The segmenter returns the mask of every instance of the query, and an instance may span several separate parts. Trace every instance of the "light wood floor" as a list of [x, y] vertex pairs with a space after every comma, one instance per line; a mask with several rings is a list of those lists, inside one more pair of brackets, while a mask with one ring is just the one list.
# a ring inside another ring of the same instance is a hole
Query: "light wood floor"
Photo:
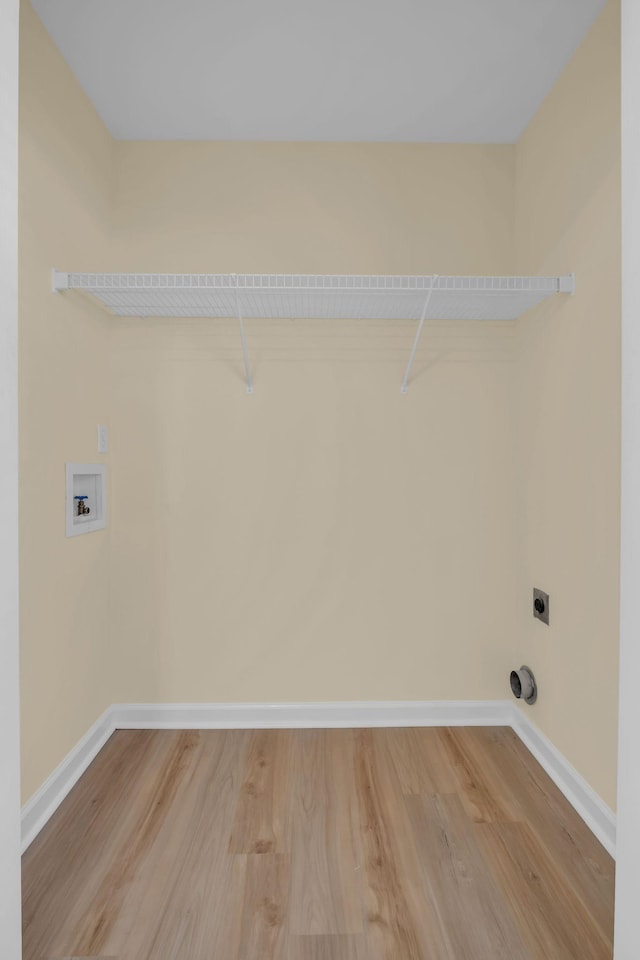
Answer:
[[23, 861], [24, 959], [106, 957], [127, 960], [446, 960], [610, 960], [612, 947], [614, 869], [612, 861], [509, 728], [264, 731], [117, 731], [26, 854]]

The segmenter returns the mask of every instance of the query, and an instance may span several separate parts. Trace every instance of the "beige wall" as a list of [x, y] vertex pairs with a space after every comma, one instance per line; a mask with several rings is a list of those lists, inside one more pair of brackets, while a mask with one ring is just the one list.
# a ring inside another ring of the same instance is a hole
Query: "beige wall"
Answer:
[[[609, 5], [517, 147], [377, 144], [113, 143], [27, 4], [23, 4], [21, 122], [21, 453], [23, 792], [28, 797], [109, 702], [120, 700], [179, 701], [503, 698], [508, 668], [521, 660], [536, 668], [542, 691], [531, 716], [610, 804], [614, 802], [618, 557], [619, 227], [617, 6]], [[247, 322], [256, 393], [246, 396], [237, 328], [233, 322], [111, 319], [77, 295], [55, 298], [48, 290], [52, 265], [64, 270], [529, 273], [577, 271], [578, 295], [542, 308], [516, 325], [434, 324], [426, 331], [407, 398], [398, 392], [415, 325], [394, 323]], [[95, 427], [101, 421], [111, 426], [109, 530], [68, 542], [63, 519], [65, 459], [96, 460]], [[533, 583], [551, 591], [553, 623], [547, 632], [529, 616]], [[566, 695], [575, 664], [582, 694]]]
[[[497, 325], [436, 326], [426, 333], [408, 397], [398, 392], [415, 324], [247, 323], [250, 354], [255, 367], [255, 395], [246, 396], [236, 324], [204, 321], [116, 322], [116, 381], [113, 441], [113, 617], [124, 664], [119, 696], [125, 699], [195, 701], [477, 698], [502, 696], [515, 623], [513, 563], [514, 486], [512, 396], [513, 331]], [[118, 190], [114, 219], [114, 240], [119, 269], [228, 271], [501, 273], [512, 270], [514, 157], [512, 147], [367, 145], [122, 143], [117, 145]], [[501, 595], [500, 609], [490, 610], [486, 597]]]
[[[517, 659], [534, 666], [540, 685], [540, 699], [529, 715], [610, 805], [615, 806], [619, 571], [620, 349], [620, 30], [618, 0], [611, 0], [517, 146], [516, 230], [518, 271], [530, 273], [560, 273], [572, 270], [577, 273], [577, 293], [569, 302], [546, 305], [520, 323], [519, 395], [520, 507], [524, 545], [519, 586], [521, 619], [516, 636]], [[551, 625], [548, 629], [526, 616], [534, 583], [551, 593]]]
[[28, 3], [21, 4], [20, 108], [19, 269], [20, 483], [22, 772], [23, 799], [28, 798], [113, 699], [109, 678], [113, 666], [108, 644], [109, 531], [70, 540], [65, 539], [65, 460], [102, 460], [96, 453], [96, 424], [108, 421], [110, 401], [109, 358], [110, 323], [104, 313], [83, 300], [52, 296], [50, 268], [96, 269], [108, 257], [107, 232], [113, 186], [112, 141]]

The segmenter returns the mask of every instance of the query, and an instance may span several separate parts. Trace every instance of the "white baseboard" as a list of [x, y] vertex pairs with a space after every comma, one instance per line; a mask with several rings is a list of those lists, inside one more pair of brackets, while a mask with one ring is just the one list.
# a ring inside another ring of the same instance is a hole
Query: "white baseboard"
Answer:
[[109, 707], [99, 718], [23, 807], [21, 814], [21, 845], [23, 853], [33, 841], [96, 756], [114, 731], [113, 708]]
[[614, 859], [616, 854], [616, 815], [552, 743], [513, 702], [510, 706], [512, 713], [510, 724], [520, 739], [540, 764], [603, 846]]
[[377, 727], [412, 726], [511, 726], [611, 856], [615, 857], [616, 816], [544, 734], [510, 700], [494, 701], [410, 701], [291, 703], [137, 704], [113, 704], [97, 721], [22, 809], [22, 850], [27, 848], [75, 784], [115, 729], [221, 729]]
[[512, 721], [509, 701], [384, 701], [376, 702], [357, 701], [351, 702], [283, 703], [142, 704], [114, 704], [114, 725], [121, 729], [184, 729], [301, 728], [496, 725], [507, 725]]

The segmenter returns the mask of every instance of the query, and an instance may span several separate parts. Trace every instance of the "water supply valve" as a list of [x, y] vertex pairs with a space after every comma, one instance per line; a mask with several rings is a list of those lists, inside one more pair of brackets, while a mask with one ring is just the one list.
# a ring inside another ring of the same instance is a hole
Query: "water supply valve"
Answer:
[[76, 515], [80, 517], [90, 514], [91, 510], [87, 503], [88, 497], [87, 495], [78, 495], [73, 498], [76, 502]]

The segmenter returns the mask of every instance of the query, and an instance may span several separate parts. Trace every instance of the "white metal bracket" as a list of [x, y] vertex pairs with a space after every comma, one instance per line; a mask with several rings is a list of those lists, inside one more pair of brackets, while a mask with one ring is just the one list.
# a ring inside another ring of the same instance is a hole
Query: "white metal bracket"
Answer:
[[54, 268], [52, 271], [52, 292], [57, 293], [63, 290], [69, 289], [69, 274], [67, 273], [58, 271]]
[[417, 329], [409, 359], [405, 372], [401, 387], [401, 392], [404, 396], [408, 391], [408, 383], [413, 363], [424, 325], [425, 319], [437, 279], [439, 275], [433, 275]]
[[576, 285], [575, 272], [567, 275], [559, 277], [558, 292], [574, 295], [576, 290]]
[[240, 304], [238, 289], [238, 276], [233, 274], [236, 304], [236, 308], [239, 324], [246, 379], [247, 384], [246, 391], [251, 396], [254, 392], [252, 377], [244, 328], [242, 312]]

